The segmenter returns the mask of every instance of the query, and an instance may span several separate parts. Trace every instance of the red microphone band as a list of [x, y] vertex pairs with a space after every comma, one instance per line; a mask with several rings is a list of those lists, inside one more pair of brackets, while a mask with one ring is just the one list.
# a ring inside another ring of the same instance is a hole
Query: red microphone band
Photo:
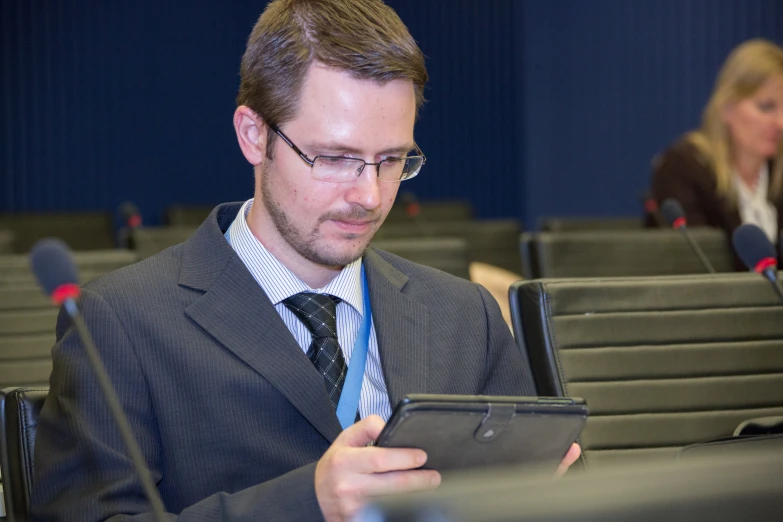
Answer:
[[77, 284], [71, 283], [66, 283], [56, 288], [51, 294], [51, 298], [55, 305], [59, 306], [68, 299], [74, 299], [80, 295], [80, 288]]
[[417, 203], [409, 203], [406, 208], [406, 212], [409, 216], [414, 217], [420, 214], [420, 205]]
[[678, 229], [682, 227], [686, 226], [686, 218], [684, 217], [679, 217], [673, 221], [672, 226], [674, 229]]
[[142, 222], [141, 216], [137, 215], [133, 215], [128, 218], [127, 222], [129, 227], [132, 228], [136, 228], [140, 226], [141, 226]]
[[656, 200], [654, 199], [647, 199], [644, 203], [644, 205], [646, 212], [651, 214], [657, 212], [658, 210], [658, 205]]
[[773, 268], [777, 266], [777, 262], [775, 258], [771, 257], [767, 257], [759, 261], [754, 268], [754, 271], [758, 273], [762, 273], [769, 268]]

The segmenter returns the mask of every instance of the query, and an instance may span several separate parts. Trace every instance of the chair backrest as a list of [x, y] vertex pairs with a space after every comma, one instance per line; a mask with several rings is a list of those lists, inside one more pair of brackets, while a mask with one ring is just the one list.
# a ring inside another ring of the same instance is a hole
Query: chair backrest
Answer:
[[[706, 273], [705, 269], [680, 233], [673, 230], [641, 229], [637, 231], [567, 232], [560, 233], [546, 232], [522, 235], [519, 246], [525, 266], [523, 273], [527, 278], [644, 276]], [[734, 261], [724, 233], [718, 230], [705, 228], [690, 230], [694, 238], [718, 272], [730, 272], [734, 270]]]
[[2, 469], [3, 491], [7, 522], [29, 522], [30, 518], [30, 503], [33, 479], [33, 455], [39, 415], [48, 392], [48, 386], [29, 388], [8, 388], [0, 391], [0, 465]]
[[424, 238], [375, 240], [371, 243], [373, 247], [393, 253], [414, 262], [429, 266], [466, 279], [470, 278], [466, 244], [465, 239], [453, 238], [438, 238], [428, 237]]
[[[0, 257], [0, 387], [45, 384], [48, 380], [52, 365], [50, 351], [55, 341], [56, 318], [58, 312], [41, 292], [29, 267], [28, 255], [8, 255]], [[118, 250], [103, 251], [88, 251], [74, 252], [74, 261], [78, 268], [82, 283], [107, 272], [135, 262], [137, 258], [135, 252]]]
[[581, 439], [588, 466], [631, 457], [671, 457], [679, 448], [700, 441], [731, 435], [739, 423], [750, 418], [783, 415], [783, 310], [768, 282], [754, 274], [723, 274], [711, 276], [686, 276], [522, 281], [514, 284], [510, 292], [515, 335], [525, 343], [539, 395], [584, 397], [592, 413]]
[[[84, 283], [95, 277], [138, 261], [136, 252], [126, 250], [114, 249], [112, 250], [80, 251], [73, 252], [73, 259], [79, 272], [80, 282]], [[29, 258], [27, 254], [14, 254], [10, 255], [0, 255], [0, 286], [15, 286], [30, 287], [37, 286], [36, 280], [30, 269]]]
[[424, 237], [455, 237], [465, 239], [467, 246], [467, 252], [468, 260], [486, 263], [517, 273], [521, 272], [521, 264], [518, 244], [521, 231], [521, 226], [518, 220], [512, 219], [491, 220], [459, 221], [417, 221], [409, 224], [393, 223], [385, 223], [378, 231], [376, 239], [382, 239]]
[[52, 367], [50, 351], [55, 341], [55, 331], [57, 311], [37, 287], [8, 287], [0, 286], [0, 389], [8, 386], [35, 385], [47, 383]]
[[28, 252], [32, 245], [40, 239], [47, 237], [56, 237], [62, 239], [74, 250], [91, 250], [110, 249], [115, 247], [113, 214], [106, 212], [63, 212], [61, 213], [34, 213], [0, 214], [0, 229], [11, 230], [15, 235], [15, 250], [21, 253]]
[[143, 227], [135, 229], [133, 233], [133, 242], [136, 254], [140, 260], [156, 254], [172, 246], [176, 245], [185, 241], [195, 232], [196, 228], [187, 226], [174, 226], [170, 227]]
[[418, 202], [418, 213], [414, 215], [409, 214], [409, 205], [403, 201], [403, 197], [398, 196], [397, 201], [390, 211], [386, 219], [385, 223], [389, 224], [396, 223], [411, 224], [423, 221], [464, 221], [473, 219], [473, 208], [470, 202], [460, 200], [424, 201]]
[[14, 252], [14, 233], [10, 230], [0, 230], [0, 254], [9, 254]]
[[601, 218], [593, 217], [550, 217], [542, 218], [539, 222], [539, 230], [550, 232], [566, 232], [587, 231], [643, 229], [644, 223], [643, 218], [635, 216], [628, 216], [626, 217], [605, 217]]
[[169, 226], [176, 227], [190, 227], [195, 228], [201, 225], [207, 218], [216, 205], [170, 205], [166, 211], [166, 222]]
[[519, 248], [520, 246], [521, 272], [523, 278], [528, 280], [537, 278], [539, 272], [537, 260], [535, 258], [534, 248], [533, 244], [538, 235], [537, 233], [527, 232], [523, 232], [520, 236]]

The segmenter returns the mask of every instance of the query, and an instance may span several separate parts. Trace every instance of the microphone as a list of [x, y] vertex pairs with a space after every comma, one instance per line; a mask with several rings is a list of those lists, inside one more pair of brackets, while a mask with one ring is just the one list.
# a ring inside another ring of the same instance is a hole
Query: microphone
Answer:
[[134, 230], [142, 225], [141, 213], [136, 205], [129, 201], [125, 201], [118, 208], [118, 212], [121, 217], [123, 225], [119, 234], [119, 243], [121, 247], [127, 248], [133, 250], [135, 247], [134, 234]]
[[683, 208], [676, 199], [667, 198], [661, 206], [661, 210], [667, 222], [671, 225], [673, 229], [678, 230], [686, 240], [691, 248], [698, 257], [701, 263], [707, 272], [712, 274], [716, 272], [711, 263], [694, 239], [687, 227], [687, 222]]
[[405, 192], [400, 195], [400, 199], [404, 207], [405, 214], [413, 220], [415, 226], [420, 229], [422, 233], [426, 236], [432, 235], [431, 230], [425, 217], [421, 211], [421, 206], [417, 197], [413, 192]]
[[119, 208], [120, 215], [121, 215], [126, 226], [132, 229], [138, 228], [142, 224], [142, 220], [140, 212], [137, 206], [133, 202], [127, 201], [121, 204]]
[[157, 522], [163, 522], [167, 519], [164, 506], [144, 460], [142, 453], [133, 435], [132, 430], [90, 334], [80, 314], [76, 299], [80, 293], [78, 282], [78, 272], [67, 245], [59, 239], [48, 238], [38, 241], [32, 248], [29, 259], [31, 268], [42, 289], [51, 299], [56, 306], [61, 306], [71, 318], [81, 341], [84, 345], [97, 379], [141, 481], [146, 496], [151, 505]]
[[649, 191], [644, 191], [639, 195], [639, 199], [642, 204], [644, 211], [652, 217], [658, 227], [663, 227], [666, 225], [665, 221], [661, 214], [661, 212], [656, 199], [651, 194]]
[[732, 236], [732, 241], [735, 251], [748, 268], [760, 274], [771, 283], [779, 299], [783, 302], [783, 294], [777, 274], [777, 261], [774, 247], [765, 234], [758, 226], [747, 223], [735, 229]]
[[404, 211], [407, 216], [414, 218], [420, 215], [421, 209], [418, 199], [414, 193], [410, 192], [405, 192], [400, 195], [401, 202], [404, 206]]

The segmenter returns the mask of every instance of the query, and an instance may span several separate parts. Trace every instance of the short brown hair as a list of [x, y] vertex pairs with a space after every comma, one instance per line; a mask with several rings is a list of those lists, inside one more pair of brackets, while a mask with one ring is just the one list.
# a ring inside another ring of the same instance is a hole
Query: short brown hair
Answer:
[[[309, 67], [316, 62], [348, 73], [355, 78], [373, 80], [382, 83], [398, 79], [412, 80], [414, 86], [417, 112], [424, 101], [423, 89], [428, 77], [422, 52], [397, 14], [380, 0], [275, 0], [267, 6], [251, 32], [241, 64], [241, 76], [237, 105], [246, 105], [259, 115], [268, 124], [281, 125], [295, 116], [303, 82]], [[267, 156], [272, 158], [272, 146], [276, 137], [274, 131], [268, 130]]]

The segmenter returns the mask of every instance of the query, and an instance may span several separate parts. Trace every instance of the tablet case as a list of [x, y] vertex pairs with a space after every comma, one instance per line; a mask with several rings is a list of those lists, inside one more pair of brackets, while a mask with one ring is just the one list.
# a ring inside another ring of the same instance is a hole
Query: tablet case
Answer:
[[427, 395], [420, 394], [407, 396], [400, 403], [376, 442], [377, 446], [419, 448], [427, 453], [428, 459], [423, 468], [442, 471], [466, 468], [521, 464], [538, 464], [552, 462], [553, 468], [559, 463], [585, 426], [588, 410], [582, 399], [561, 398]]

